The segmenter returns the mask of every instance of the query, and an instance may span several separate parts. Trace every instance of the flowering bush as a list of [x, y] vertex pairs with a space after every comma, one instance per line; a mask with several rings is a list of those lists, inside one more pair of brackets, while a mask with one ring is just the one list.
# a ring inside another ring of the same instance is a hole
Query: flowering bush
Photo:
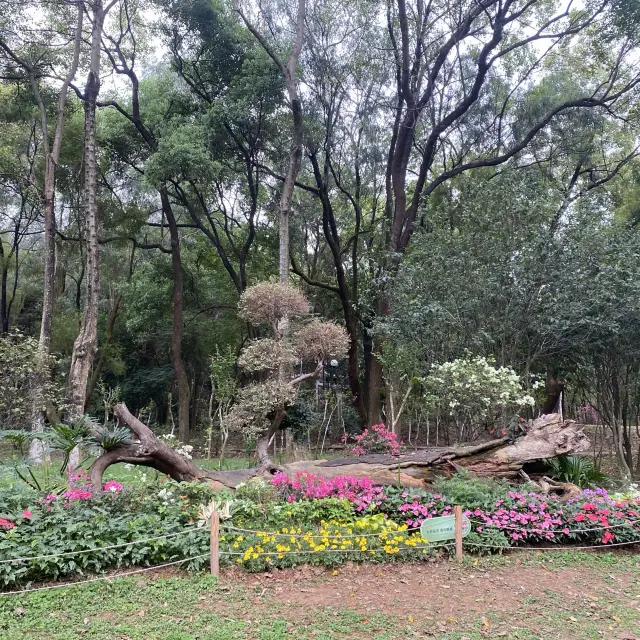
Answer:
[[104, 493], [120, 493], [123, 489], [123, 485], [118, 482], [114, 481], [109, 481], [104, 484], [103, 489]]
[[[513, 546], [544, 542], [569, 544], [574, 543], [593, 545], [640, 540], [640, 501], [614, 499], [603, 489], [585, 490], [576, 498], [565, 504], [556, 499], [536, 493], [507, 490], [498, 482], [483, 482], [462, 476], [438, 482], [441, 493], [432, 494], [418, 490], [403, 490], [385, 486], [379, 505], [374, 508], [397, 522], [405, 524], [409, 527], [419, 527], [426, 518], [451, 515], [453, 504], [462, 504], [468, 508], [463, 512], [471, 520], [473, 532], [489, 537], [500, 533]], [[490, 540], [485, 540], [484, 545], [503, 547]], [[477, 541], [471, 546], [481, 548]]]
[[510, 491], [505, 499], [498, 500], [491, 511], [480, 509], [468, 510], [463, 513], [473, 519], [476, 531], [483, 531], [487, 526], [504, 531], [512, 541], [516, 542], [520, 540], [553, 540], [555, 536], [555, 531], [564, 526], [563, 511], [560, 504], [555, 501], [550, 501], [533, 492], [527, 493], [522, 493]]
[[[519, 376], [513, 369], [506, 367], [496, 367], [493, 361], [483, 357], [467, 359], [458, 359], [433, 366], [429, 374], [422, 381], [426, 402], [445, 418], [453, 418], [458, 428], [460, 440], [474, 438], [481, 427], [495, 424], [505, 412], [515, 412], [519, 409], [533, 406], [535, 402], [533, 397], [527, 393]], [[508, 427], [504, 424], [505, 435]], [[538, 384], [533, 384], [534, 390]]]
[[159, 436], [159, 439], [163, 441], [166, 445], [174, 449], [178, 454], [187, 459], [190, 460], [194, 457], [192, 455], [194, 448], [192, 445], [185, 444], [180, 442], [174, 434], [164, 434]]
[[491, 528], [501, 531], [509, 538], [512, 545], [527, 544], [533, 542], [600, 544], [640, 540], [640, 505], [632, 501], [614, 502], [604, 489], [582, 491], [580, 496], [564, 504], [555, 499], [531, 492], [525, 493], [510, 491], [505, 499], [498, 500], [492, 509], [469, 509], [464, 512], [472, 521], [474, 529], [479, 533]]
[[[361, 434], [354, 436], [355, 444], [350, 450], [353, 455], [360, 456], [373, 453], [385, 453], [395, 455], [399, 455], [403, 443], [397, 440], [397, 435], [386, 428], [384, 424], [378, 424], [365, 429]], [[342, 441], [347, 442], [346, 433]]]
[[289, 502], [293, 502], [297, 500], [310, 500], [328, 498], [338, 498], [347, 500], [355, 505], [358, 512], [362, 512], [371, 505], [381, 505], [383, 487], [375, 486], [369, 478], [358, 478], [350, 476], [339, 476], [332, 478], [326, 478], [306, 472], [297, 472], [293, 479], [283, 472], [277, 472], [271, 482], [281, 496]]

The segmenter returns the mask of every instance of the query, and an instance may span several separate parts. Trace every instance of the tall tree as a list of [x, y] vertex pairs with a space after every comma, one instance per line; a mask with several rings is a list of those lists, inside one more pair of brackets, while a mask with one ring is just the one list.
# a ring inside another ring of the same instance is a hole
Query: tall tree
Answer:
[[[89, 5], [92, 14], [91, 29], [89, 69], [84, 91], [84, 178], [83, 197], [85, 230], [84, 235], [86, 262], [84, 309], [79, 333], [74, 343], [69, 378], [70, 414], [73, 420], [84, 415], [88, 381], [98, 345], [98, 311], [100, 287], [99, 265], [97, 167], [96, 116], [97, 102], [100, 89], [100, 74], [101, 50], [104, 21], [108, 12], [117, 0], [113, 0], [104, 7], [102, 0], [93, 0]], [[76, 447], [76, 453], [69, 459], [72, 468], [79, 464], [79, 452]]]
[[[43, 361], [47, 360], [50, 348], [55, 288], [55, 237], [56, 231], [55, 208], [56, 168], [58, 164], [63, 137], [68, 89], [76, 74], [78, 67], [82, 38], [84, 8], [82, 3], [75, 3], [76, 21], [71, 54], [58, 96], [54, 133], [51, 142], [50, 136], [48, 111], [43, 92], [42, 84], [47, 74], [48, 56], [40, 53], [55, 53], [51, 43], [51, 31], [47, 28], [41, 28], [41, 38], [37, 43], [11, 42], [10, 38], [0, 37], [0, 49], [19, 72], [14, 78], [23, 78], [28, 82], [39, 110], [44, 164], [42, 191], [44, 230], [44, 268], [42, 314], [40, 327], [39, 348]], [[34, 392], [33, 431], [44, 432], [43, 396], [39, 388], [44, 387], [44, 379], [42, 385], [36, 385]], [[39, 439], [33, 439], [30, 448], [30, 458], [35, 462], [42, 462], [45, 450]], [[59, 6], [64, 16], [67, 9], [63, 1]], [[46, 377], [49, 373], [43, 369], [41, 376]], [[30, 51], [33, 55], [33, 60], [29, 55]], [[22, 48], [27, 49], [23, 55]]]
[[299, 93], [297, 71], [298, 63], [304, 42], [305, 30], [306, 0], [298, 0], [295, 24], [295, 37], [288, 60], [284, 62], [273, 47], [249, 20], [240, 8], [236, 9], [251, 32], [274, 62], [282, 74], [287, 92], [292, 119], [291, 142], [287, 172], [282, 185], [279, 207], [279, 277], [281, 283], [286, 284], [289, 280], [289, 263], [290, 259], [289, 240], [290, 215], [294, 188], [301, 164], [303, 149], [303, 119], [302, 104]]

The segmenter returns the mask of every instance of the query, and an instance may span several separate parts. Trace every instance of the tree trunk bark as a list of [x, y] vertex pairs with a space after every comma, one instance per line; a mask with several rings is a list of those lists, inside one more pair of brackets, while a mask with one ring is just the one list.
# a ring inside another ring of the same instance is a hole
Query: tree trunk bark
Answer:
[[178, 390], [178, 437], [181, 442], [188, 443], [190, 436], [190, 385], [182, 357], [183, 321], [183, 289], [184, 289], [179, 236], [177, 224], [166, 189], [160, 191], [163, 211], [167, 220], [170, 236], [173, 277], [172, 308], [172, 320], [173, 324], [170, 348], [170, 356]]
[[0, 333], [7, 334], [9, 330], [8, 304], [7, 297], [8, 271], [8, 267], [9, 257], [5, 255], [4, 246], [2, 238], [0, 236], [0, 265], [2, 269], [0, 287]]
[[[40, 113], [44, 155], [43, 211], [44, 222], [43, 259], [44, 259], [43, 300], [39, 341], [39, 353], [43, 362], [50, 350], [52, 321], [55, 292], [55, 264], [56, 260], [55, 241], [55, 173], [60, 154], [64, 128], [65, 110], [69, 86], [75, 76], [78, 66], [82, 34], [84, 7], [80, 2], [77, 7], [77, 17], [73, 55], [71, 65], [60, 89], [56, 117], [56, 124], [53, 145], [49, 148], [49, 132], [45, 105], [40, 93], [34, 74], [30, 72], [30, 82]], [[40, 379], [34, 388], [32, 408], [32, 430], [36, 433], [44, 433], [44, 414], [45, 406], [44, 389], [49, 373], [42, 365], [39, 374]], [[29, 452], [30, 462], [41, 465], [47, 456], [41, 439], [35, 438], [31, 442]]]
[[[85, 220], [86, 274], [84, 309], [80, 331], [75, 341], [72, 355], [69, 381], [70, 415], [72, 420], [78, 420], [84, 413], [89, 377], [97, 349], [97, 332], [99, 297], [99, 259], [97, 181], [96, 116], [96, 105], [100, 87], [100, 63], [102, 28], [105, 16], [102, 0], [94, 0], [92, 5], [93, 19], [91, 38], [90, 66], [85, 88], [84, 103], [84, 185], [83, 189]], [[79, 464], [80, 453], [77, 447], [72, 453], [69, 464], [72, 469]]]
[[368, 387], [367, 392], [368, 405], [367, 406], [367, 421], [369, 426], [382, 423], [381, 408], [381, 391], [383, 387], [383, 375], [382, 366], [377, 356], [381, 351], [382, 348], [379, 340], [374, 338], [372, 344], [372, 350], [369, 355], [367, 383]]
[[123, 297], [121, 294], [114, 291], [114, 293], [107, 321], [105, 335], [105, 340], [101, 350], [99, 359], [91, 374], [87, 387], [85, 402], [85, 409], [88, 405], [99, 380], [107, 358], [109, 349], [113, 339], [113, 334], [117, 318], [121, 308]]

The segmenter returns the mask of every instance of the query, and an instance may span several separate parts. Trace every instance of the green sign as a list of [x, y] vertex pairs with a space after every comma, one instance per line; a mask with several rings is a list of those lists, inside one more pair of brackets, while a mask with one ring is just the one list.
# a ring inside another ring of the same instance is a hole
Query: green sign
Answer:
[[[430, 542], [442, 541], [455, 538], [455, 515], [439, 517], [424, 520], [420, 528], [421, 536]], [[467, 516], [462, 516], [462, 535], [465, 536], [471, 531], [471, 524]]]

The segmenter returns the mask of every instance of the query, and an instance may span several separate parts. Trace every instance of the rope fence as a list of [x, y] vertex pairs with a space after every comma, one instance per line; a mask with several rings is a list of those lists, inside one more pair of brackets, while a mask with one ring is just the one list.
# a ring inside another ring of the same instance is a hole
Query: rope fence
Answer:
[[[499, 525], [469, 518], [469, 521], [477, 526], [482, 526], [486, 528], [492, 528], [500, 530], [512, 530], [529, 533], [534, 532], [565, 534], [565, 529], [547, 529], [540, 527], [530, 527], [514, 525]], [[570, 533], [585, 533], [601, 531], [633, 525], [640, 522], [640, 519], [628, 521], [621, 523], [596, 527], [577, 529], [571, 529]]]
[[191, 561], [206, 558], [208, 554], [199, 555], [171, 562], [118, 573], [110, 575], [97, 577], [84, 580], [46, 586], [6, 592], [0, 592], [0, 596], [9, 596], [36, 592], [57, 589], [70, 587], [97, 582], [110, 580], [150, 571], [163, 569], [167, 567], [174, 566]]
[[157, 540], [166, 539], [198, 530], [196, 527], [187, 529], [158, 536], [135, 540], [134, 541], [101, 547], [96, 547], [73, 551], [42, 555], [38, 556], [29, 556], [16, 558], [4, 559], [0, 560], [0, 564], [13, 563], [46, 559], [50, 559], [58, 557], [72, 556], [81, 554], [108, 550], [141, 544]]

